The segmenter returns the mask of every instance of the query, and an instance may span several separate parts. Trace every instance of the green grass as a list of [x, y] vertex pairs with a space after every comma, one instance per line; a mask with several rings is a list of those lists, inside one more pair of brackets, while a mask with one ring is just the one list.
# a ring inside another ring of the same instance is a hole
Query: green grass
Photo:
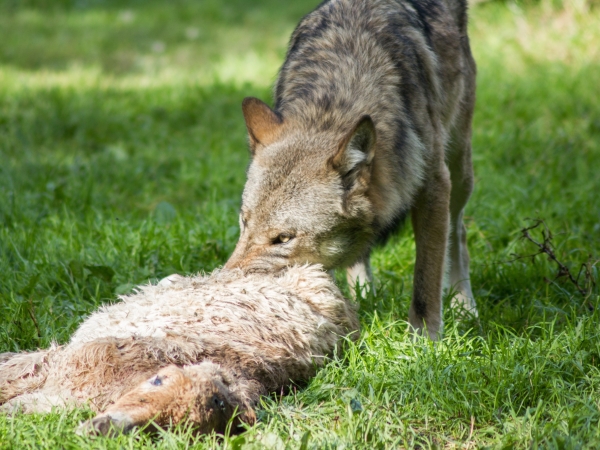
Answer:
[[[600, 295], [597, 287], [585, 298], [563, 279], [553, 281], [557, 268], [544, 257], [514, 260], [512, 254], [527, 255], [537, 250], [518, 236], [529, 218], [543, 218], [555, 234], [556, 255], [576, 273], [591, 254], [600, 259], [600, 10], [577, 0], [557, 6], [546, 0], [536, 4], [484, 3], [471, 7], [471, 41], [479, 66], [478, 101], [473, 142], [477, 188], [467, 209], [473, 283], [481, 315], [481, 326], [469, 331], [446, 312], [445, 340], [438, 344], [409, 340], [406, 324], [415, 246], [408, 228], [373, 256], [379, 295], [361, 301], [362, 336], [343, 358], [329, 363], [307, 387], [294, 389], [292, 395], [264, 399], [258, 424], [240, 437], [223, 440], [215, 436], [193, 438], [185, 427], [153, 437], [138, 433], [112, 440], [82, 438], [72, 432], [89, 411], [11, 417], [0, 414], [0, 448], [210, 448], [224, 444], [229, 448], [600, 448]], [[173, 273], [208, 271], [223, 264], [237, 239], [237, 212], [248, 159], [240, 103], [247, 94], [267, 99], [279, 64], [283, 61], [287, 38], [300, 17], [319, 2], [241, 1], [0, 0], [0, 321], [0, 352], [28, 350], [66, 341], [87, 313], [136, 285]]]

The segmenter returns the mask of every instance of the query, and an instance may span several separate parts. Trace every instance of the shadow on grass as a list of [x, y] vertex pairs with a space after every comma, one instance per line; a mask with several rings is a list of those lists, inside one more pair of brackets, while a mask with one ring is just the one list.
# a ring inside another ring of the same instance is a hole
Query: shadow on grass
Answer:
[[186, 85], [151, 89], [74, 89], [55, 87], [4, 93], [0, 98], [0, 227], [0, 272], [7, 274], [0, 285], [0, 347], [14, 350], [47, 346], [54, 339], [64, 343], [83, 316], [117, 295], [131, 292], [132, 287], [174, 273], [192, 273], [220, 266], [232, 250], [238, 233], [237, 216], [248, 158], [245, 129], [240, 104], [245, 93], [267, 96], [266, 92], [217, 84], [206, 88]]
[[66, 0], [62, 1], [27, 0], [23, 1], [1, 0], [0, 5], [0, 28], [4, 31], [0, 49], [0, 64], [23, 70], [60, 70], [73, 66], [99, 67], [104, 73], [121, 74], [134, 73], [172, 67], [200, 70], [203, 66], [225, 58], [230, 54], [240, 54], [278, 49], [279, 54], [283, 53], [289, 34], [300, 18], [314, 8], [318, 2], [314, 0], [295, 1], [283, 4], [274, 0], [251, 1], [235, 0], [224, 2], [213, 0], [194, 1], [182, 0], [167, 2], [155, 0], [137, 1]]
[[[248, 94], [268, 98], [268, 90], [220, 84], [202, 87], [184, 84], [120, 89], [97, 87], [64, 88], [56, 86], [2, 93], [0, 115], [0, 151], [3, 161], [0, 179], [0, 217], [9, 240], [3, 252], [6, 271], [15, 274], [14, 293], [24, 289], [36, 272], [44, 274], [37, 291], [58, 295], [70, 285], [68, 297], [74, 301], [85, 291], [94, 304], [113, 295], [119, 286], [175, 272], [209, 269], [223, 263], [235, 243], [237, 212], [247, 164], [246, 134], [240, 109], [241, 99]], [[597, 240], [593, 239], [597, 218], [592, 212], [600, 184], [593, 165], [600, 156], [598, 145], [600, 108], [581, 79], [594, 79], [595, 72], [570, 74], [567, 67], [538, 67], [539, 75], [499, 78], [503, 87], [501, 95], [480, 84], [480, 102], [475, 127], [477, 189], [469, 207], [470, 229], [478, 229], [470, 235], [474, 286], [484, 321], [497, 321], [521, 330], [554, 314], [568, 316], [577, 305], [576, 297], [543, 281], [554, 273], [547, 265], [533, 266], [497, 264], [504, 260], [524, 219], [533, 215], [546, 218], [555, 231], [569, 234], [566, 262], [586, 253], [600, 254]], [[403, 239], [393, 241], [382, 252], [378, 268], [384, 285], [377, 298], [362, 304], [367, 317], [375, 313], [390, 320], [405, 320], [410, 298], [413, 254], [405, 243], [411, 230], [404, 230]], [[110, 266], [118, 273], [111, 282], [88, 276], [74, 277], [69, 268], [69, 263]], [[177, 223], [163, 227], [145, 227], [162, 201], [173, 207]], [[390, 257], [397, 249], [401, 254], [399, 263]], [[498, 110], [503, 111], [504, 120], [496, 120]], [[23, 321], [30, 320], [26, 303]], [[200, 227], [207, 231], [190, 237]], [[33, 264], [44, 253], [43, 264]], [[77, 229], [76, 241], [69, 235]], [[556, 83], [565, 89], [557, 92]]]
[[[246, 84], [177, 82], [174, 78], [156, 86], [49, 83], [19, 88], [0, 86], [0, 250], [1, 272], [11, 274], [0, 291], [3, 303], [15, 305], [20, 320], [13, 320], [14, 330], [29, 329], [19, 346], [33, 347], [59, 332], [52, 318], [58, 314], [73, 326], [80, 315], [131, 285], [174, 272], [209, 270], [223, 263], [236, 242], [237, 211], [247, 163], [246, 134], [240, 108], [241, 99], [249, 94], [269, 99], [268, 89]], [[501, 265], [526, 217], [544, 217], [554, 230], [570, 236], [565, 251], [575, 261], [582, 253], [600, 254], [597, 236], [600, 182], [595, 168], [600, 157], [600, 68], [592, 63], [584, 70], [574, 74], [566, 64], [533, 64], [522, 74], [505, 73], [498, 67], [480, 67], [479, 100], [475, 122], [474, 147], [477, 188], [466, 213], [471, 217], [469, 242], [473, 259], [473, 282], [483, 321], [498, 321], [520, 330], [555, 313], [567, 317], [577, 305], [576, 297], [546, 282], [548, 266]], [[260, 57], [276, 51], [281, 62], [288, 35], [300, 16], [316, 5], [316, 1], [295, 2], [284, 7], [277, 1], [248, 2], [237, 0], [223, 4], [215, 0], [202, 2], [116, 1], [2, 1], [0, 23], [4, 35], [0, 47], [0, 64], [30, 73], [79, 65], [119, 75], [140, 72], [152, 74], [145, 57], [176, 71], [189, 72], [229, 53], [243, 54], [256, 48]], [[407, 317], [412, 273], [412, 255], [407, 232], [381, 251], [378, 268], [383, 286], [377, 296], [362, 303], [365, 319], [376, 313], [391, 322]], [[109, 267], [116, 273], [109, 281], [81, 268]], [[39, 331], [30, 319], [32, 312], [38, 315]]]
[[[48, 208], [65, 207], [77, 211], [80, 207], [92, 205], [101, 209], [107, 208], [119, 214], [140, 212], [144, 215], [160, 201], [167, 200], [183, 208], [191, 206], [208, 198], [212, 200], [237, 199], [242, 189], [248, 157], [245, 128], [240, 105], [244, 95], [251, 93], [268, 96], [267, 92], [249, 88], [242, 91], [230, 86], [216, 85], [209, 88], [181, 87], [124, 91], [105, 89], [77, 91], [54, 89], [24, 92], [18, 95], [8, 93], [2, 99], [3, 107], [0, 111], [0, 151], [3, 161], [1, 182], [3, 193], [12, 193], [22, 212], [30, 206], [39, 211], [41, 203]], [[4, 212], [8, 207], [5, 195], [0, 207]]]

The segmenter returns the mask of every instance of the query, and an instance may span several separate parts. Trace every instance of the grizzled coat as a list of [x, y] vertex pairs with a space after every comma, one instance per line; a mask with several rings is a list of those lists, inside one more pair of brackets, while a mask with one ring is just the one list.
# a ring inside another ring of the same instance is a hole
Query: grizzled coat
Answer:
[[276, 84], [274, 110], [256, 98], [244, 99], [243, 108], [253, 157], [244, 191], [240, 219], [241, 237], [226, 267], [241, 267], [251, 270], [276, 270], [292, 263], [317, 262], [329, 269], [346, 266], [351, 284], [370, 281], [368, 258], [372, 244], [387, 237], [410, 211], [417, 245], [413, 298], [409, 320], [416, 331], [427, 327], [430, 337], [437, 338], [441, 325], [441, 297], [448, 244], [450, 240], [450, 282], [456, 294], [455, 301], [476, 313], [469, 280], [469, 262], [462, 212], [471, 192], [473, 179], [470, 155], [471, 121], [475, 97], [475, 65], [469, 48], [465, 0], [329, 0], [305, 17], [293, 33], [286, 59]]
[[345, 300], [329, 276], [317, 266], [292, 267], [279, 275], [243, 275], [239, 270], [216, 272], [207, 277], [171, 277], [157, 286], [142, 286], [136, 294], [122, 298], [122, 302], [103, 307], [81, 324], [68, 345], [31, 353], [0, 355], [0, 404], [4, 410], [19, 408], [25, 412], [48, 411], [54, 406], [89, 404], [95, 411], [104, 412], [83, 427], [87, 430], [107, 434], [110, 430], [125, 431], [153, 420], [162, 427], [188, 418], [201, 432], [223, 431], [236, 410], [240, 414], [236, 420], [251, 423], [255, 420], [253, 409], [261, 395], [281, 391], [292, 381], [306, 381], [334, 350], [343, 336], [358, 331], [358, 323], [353, 306]]

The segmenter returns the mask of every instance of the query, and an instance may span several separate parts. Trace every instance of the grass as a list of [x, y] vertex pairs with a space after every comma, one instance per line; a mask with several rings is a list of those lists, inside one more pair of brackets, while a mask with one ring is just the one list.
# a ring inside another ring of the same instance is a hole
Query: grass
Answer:
[[[112, 440], [82, 438], [73, 433], [76, 424], [92, 414], [86, 410], [30, 416], [0, 416], [0, 448], [369, 448], [600, 448], [600, 295], [596, 287], [584, 298], [564, 279], [554, 280], [557, 268], [544, 257], [516, 260], [512, 254], [531, 255], [537, 248], [518, 237], [528, 218], [543, 217], [554, 234], [557, 257], [576, 273], [591, 255], [600, 258], [600, 46], [600, 9], [590, 3], [575, 1], [559, 5], [546, 0], [531, 4], [489, 2], [471, 7], [471, 40], [479, 68], [478, 101], [473, 142], [477, 185], [467, 211], [473, 282], [481, 315], [481, 326], [470, 330], [457, 324], [447, 309], [445, 339], [439, 344], [408, 339], [406, 323], [415, 245], [407, 228], [373, 256], [379, 295], [361, 300], [362, 336], [342, 359], [331, 361], [310, 384], [287, 396], [264, 399], [258, 424], [240, 437], [222, 439], [215, 436], [193, 438], [185, 426], [153, 437], [138, 433]], [[209, 271], [225, 262], [237, 239], [237, 212], [248, 159], [240, 102], [247, 94], [267, 99], [279, 64], [283, 61], [287, 38], [301, 15], [316, 5], [318, 1], [231, 1], [0, 0], [0, 351], [22, 351], [66, 341], [87, 313], [136, 285], [174, 273]], [[598, 265], [591, 272], [598, 279]]]

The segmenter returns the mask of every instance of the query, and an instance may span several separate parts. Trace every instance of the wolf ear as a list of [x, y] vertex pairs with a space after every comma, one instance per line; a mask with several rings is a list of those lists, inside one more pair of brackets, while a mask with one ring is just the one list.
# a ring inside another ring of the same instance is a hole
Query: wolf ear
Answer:
[[257, 98], [252, 97], [248, 97], [243, 100], [242, 108], [249, 136], [251, 153], [255, 155], [257, 145], [268, 145], [276, 140], [279, 135], [283, 121], [282, 117], [274, 111], [266, 104]]
[[375, 143], [376, 139], [376, 132], [374, 124], [370, 116], [366, 115], [361, 117], [354, 129], [343, 139], [337, 152], [331, 159], [330, 163], [333, 168], [338, 171], [342, 178], [344, 186], [347, 190], [351, 189], [358, 178], [366, 173], [370, 168], [374, 154]]

